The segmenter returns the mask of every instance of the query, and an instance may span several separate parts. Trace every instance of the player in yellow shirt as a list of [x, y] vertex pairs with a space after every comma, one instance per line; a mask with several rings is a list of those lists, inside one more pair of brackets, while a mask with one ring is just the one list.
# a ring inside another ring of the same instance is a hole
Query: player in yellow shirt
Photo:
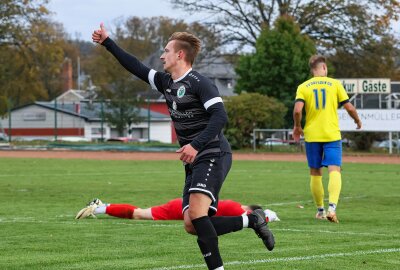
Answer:
[[[309, 59], [309, 66], [313, 77], [298, 86], [293, 113], [294, 122], [293, 137], [296, 141], [300, 141], [300, 136], [304, 135], [307, 159], [310, 170], [310, 186], [314, 201], [318, 209], [316, 216], [317, 219], [327, 219], [332, 222], [339, 223], [336, 213], [336, 207], [338, 203], [341, 187], [341, 176], [342, 146], [337, 109], [342, 106], [344, 107], [357, 126], [357, 130], [361, 128], [362, 124], [354, 107], [350, 102], [347, 94], [341, 83], [337, 80], [327, 77], [328, 71], [325, 57], [314, 55]], [[328, 167], [329, 175], [329, 182], [328, 186], [329, 198], [329, 203], [328, 214], [325, 213], [324, 202], [324, 190], [322, 182], [322, 167]], [[301, 126], [302, 112], [305, 107], [306, 118], [304, 132]]]

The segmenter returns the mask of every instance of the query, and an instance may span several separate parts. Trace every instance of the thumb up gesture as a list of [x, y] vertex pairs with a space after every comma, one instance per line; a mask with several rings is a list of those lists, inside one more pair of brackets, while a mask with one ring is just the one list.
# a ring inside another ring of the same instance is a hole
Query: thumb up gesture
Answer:
[[105, 28], [103, 23], [100, 24], [100, 29], [95, 30], [92, 35], [92, 41], [100, 44], [109, 36], [107, 30]]

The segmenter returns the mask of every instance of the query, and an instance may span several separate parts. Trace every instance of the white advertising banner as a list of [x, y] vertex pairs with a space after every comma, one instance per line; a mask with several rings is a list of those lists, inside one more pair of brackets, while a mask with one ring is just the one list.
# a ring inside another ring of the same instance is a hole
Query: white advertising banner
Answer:
[[[358, 114], [362, 122], [363, 126], [361, 131], [392, 131], [396, 132], [400, 131], [400, 110], [392, 109], [357, 109]], [[349, 115], [345, 109], [339, 109], [338, 112], [340, 131], [356, 131], [356, 125], [353, 120]]]
[[365, 78], [363, 79], [338, 79], [342, 84], [348, 94], [391, 94], [391, 80], [386, 78]]

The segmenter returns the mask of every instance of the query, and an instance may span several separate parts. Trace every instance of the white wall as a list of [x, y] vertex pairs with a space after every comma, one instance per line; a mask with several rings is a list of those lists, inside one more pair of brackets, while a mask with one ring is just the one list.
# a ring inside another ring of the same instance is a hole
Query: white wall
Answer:
[[[30, 128], [34, 129], [45, 128], [54, 128], [55, 122], [54, 123], [55, 116], [54, 111], [34, 104], [15, 111], [13, 111], [11, 117], [12, 121], [11, 128]], [[92, 128], [101, 128], [101, 122], [86, 122], [83, 118], [59, 112], [57, 112], [57, 128], [84, 128], [84, 137], [91, 140], [101, 138], [101, 134], [92, 134]], [[172, 143], [171, 119], [168, 120], [152, 121], [150, 129], [150, 139], [166, 143]], [[108, 123], [104, 122], [103, 127], [105, 130], [104, 139], [112, 138], [111, 129]], [[148, 129], [148, 124], [146, 121], [132, 126], [135, 128]], [[2, 127], [7, 130], [8, 126], [8, 118], [0, 119]]]
[[[85, 137], [92, 140], [95, 139], [101, 139], [101, 134], [92, 134], [92, 129], [94, 128], [98, 128], [100, 131], [101, 125], [101, 123], [96, 122], [92, 123], [88, 122], [85, 125], [84, 129], [85, 131]], [[105, 140], [111, 137], [109, 125], [105, 122], [103, 124], [103, 129], [105, 130], [105, 134], [103, 134], [103, 139]]]
[[152, 122], [150, 129], [150, 140], [154, 140], [159, 141], [165, 143], [172, 143], [172, 137], [171, 124], [168, 120], [164, 122]]
[[[12, 112], [11, 115], [11, 128], [55, 128], [55, 115], [54, 111], [41, 107], [37, 105], [31, 105]], [[62, 113], [57, 112], [57, 128], [83, 128], [85, 121], [79, 117]], [[8, 117], [1, 120], [2, 128], [8, 128], [9, 124]]]
[[[358, 114], [363, 125], [361, 131], [400, 131], [400, 110], [390, 109], [357, 109]], [[356, 131], [356, 125], [353, 120], [344, 109], [338, 110], [339, 123], [341, 131]]]

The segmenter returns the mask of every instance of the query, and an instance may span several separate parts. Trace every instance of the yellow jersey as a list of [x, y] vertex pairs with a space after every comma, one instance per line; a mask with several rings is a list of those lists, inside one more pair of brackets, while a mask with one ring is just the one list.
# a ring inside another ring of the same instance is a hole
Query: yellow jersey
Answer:
[[336, 141], [341, 139], [337, 110], [339, 106], [347, 102], [349, 98], [345, 90], [340, 81], [327, 77], [314, 77], [299, 85], [296, 94], [296, 102], [301, 101], [305, 103], [305, 107], [306, 118], [304, 130], [305, 142], [323, 142]]

